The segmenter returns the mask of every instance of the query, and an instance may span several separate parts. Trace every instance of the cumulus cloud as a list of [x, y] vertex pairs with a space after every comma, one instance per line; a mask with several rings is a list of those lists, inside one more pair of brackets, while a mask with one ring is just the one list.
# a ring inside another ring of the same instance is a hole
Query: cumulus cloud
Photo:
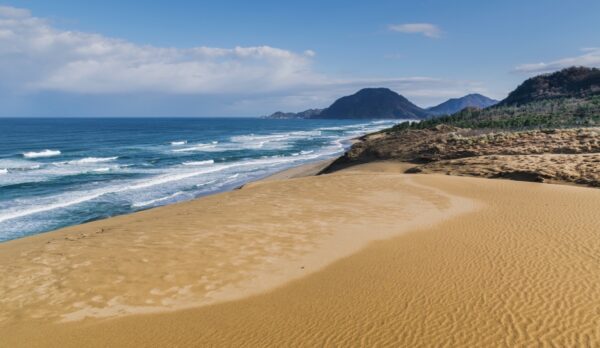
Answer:
[[31, 15], [29, 10], [26, 9], [16, 8], [8, 6], [0, 6], [0, 16], [2, 17], [17, 18], [21, 18], [28, 17]]
[[316, 54], [310, 50], [300, 53], [267, 46], [226, 48], [198, 47], [184, 49], [159, 47], [137, 44], [96, 34], [59, 30], [52, 27], [44, 20], [31, 16], [28, 11], [9, 7], [0, 7], [0, 72], [11, 86], [27, 90], [50, 90], [81, 93], [116, 93], [146, 91], [174, 93], [215, 93], [251, 90], [256, 92], [283, 89], [304, 84], [317, 82], [323, 78], [311, 70], [311, 58]]
[[516, 72], [528, 74], [535, 74], [553, 72], [567, 67], [574, 66], [600, 67], [600, 48], [592, 47], [582, 48], [583, 54], [577, 56], [564, 58], [548, 62], [544, 62], [525, 64], [518, 65], [515, 69]]
[[433, 24], [429, 23], [407, 23], [405, 24], [399, 24], [389, 25], [388, 28], [389, 30], [397, 32], [413, 34], [421, 34], [429, 38], [437, 38], [441, 37], [442, 32], [439, 27]]
[[[186, 109], [195, 114], [243, 115], [266, 112], [272, 109], [299, 110], [305, 108], [326, 106], [336, 98], [364, 87], [389, 87], [423, 105], [449, 97], [455, 97], [468, 92], [484, 92], [481, 86], [468, 81], [452, 81], [425, 77], [391, 78], [387, 79], [342, 77], [317, 72], [312, 65], [318, 54], [310, 49], [299, 52], [268, 46], [222, 48], [201, 46], [188, 48], [161, 47], [140, 44], [99, 34], [57, 29], [44, 19], [33, 16], [28, 10], [4, 6], [0, 6], [0, 115], [28, 114], [43, 115], [53, 112], [63, 114], [67, 112], [80, 115], [129, 114], [145, 114], [171, 109], [176, 105], [183, 105], [188, 108], [179, 112], [186, 115]], [[404, 28], [410, 32], [419, 32], [430, 37], [439, 36], [439, 28], [413, 24]], [[203, 109], [197, 105], [207, 106], [211, 109]], [[139, 96], [151, 96], [151, 100]], [[48, 109], [40, 105], [52, 105]]]

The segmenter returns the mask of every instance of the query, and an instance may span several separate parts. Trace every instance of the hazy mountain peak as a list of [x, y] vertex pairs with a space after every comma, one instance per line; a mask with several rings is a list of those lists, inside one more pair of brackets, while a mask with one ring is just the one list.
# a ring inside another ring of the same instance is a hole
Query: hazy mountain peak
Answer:
[[473, 93], [459, 98], [453, 98], [446, 101], [436, 106], [428, 108], [427, 111], [434, 115], [452, 114], [464, 109], [468, 107], [481, 108], [485, 108], [493, 105], [499, 102], [498, 101], [482, 95], [477, 93]]
[[311, 109], [297, 113], [291, 113], [277, 112], [267, 117], [269, 118], [315, 118], [338, 119], [425, 119], [429, 114], [427, 111], [417, 106], [401, 95], [387, 88], [364, 88], [351, 95], [342, 97], [336, 100], [332, 105], [325, 109]]
[[340, 98], [334, 102], [331, 106], [323, 110], [316, 118], [353, 119], [385, 118], [394, 119], [420, 119], [429, 116], [426, 111], [412, 103], [406, 98], [387, 88], [364, 88], [352, 95]]

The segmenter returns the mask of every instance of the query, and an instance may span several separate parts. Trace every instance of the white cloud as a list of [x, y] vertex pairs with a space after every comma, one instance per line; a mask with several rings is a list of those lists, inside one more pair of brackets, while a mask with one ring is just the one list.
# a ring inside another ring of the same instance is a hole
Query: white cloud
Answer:
[[172, 93], [212, 93], [250, 91], [255, 92], [277, 90], [318, 81], [323, 78], [311, 70], [311, 59], [316, 54], [310, 49], [300, 54], [286, 50], [267, 46], [226, 48], [198, 47], [184, 49], [159, 47], [137, 44], [96, 34], [59, 30], [52, 27], [44, 20], [31, 16], [28, 11], [9, 7], [0, 7], [0, 68], [5, 84], [28, 91], [47, 90], [81, 93], [115, 93], [148, 91]]
[[8, 6], [0, 6], [0, 17], [17, 18], [23, 18], [31, 16], [30, 11], [26, 9], [16, 8]]
[[[280, 108], [284, 110], [300, 110], [305, 108], [326, 106], [335, 99], [364, 87], [389, 87], [423, 105], [472, 92], [485, 92], [480, 85], [472, 82], [447, 80], [424, 77], [392, 78], [387, 79], [339, 77], [316, 72], [312, 65], [317, 53], [309, 49], [299, 52], [268, 46], [221, 48], [213, 47], [174, 48], [139, 44], [98, 34], [57, 29], [43, 19], [32, 16], [28, 10], [0, 6], [0, 97], [0, 114], [33, 112], [43, 114], [43, 106], [35, 107], [34, 97], [49, 93], [57, 98], [51, 100], [59, 112], [65, 112], [64, 100], [85, 100], [79, 110], [95, 101], [97, 105], [113, 105], [109, 100], [119, 100], [120, 105], [125, 105], [127, 95], [135, 96], [152, 95], [153, 101], [165, 103], [175, 100], [183, 100], [191, 105], [191, 100], [212, 100], [213, 108], [205, 114], [220, 113], [213, 104], [219, 103], [233, 114], [261, 113]], [[408, 29], [432, 37], [440, 36], [437, 28], [416, 24]], [[151, 110], [143, 109], [144, 102], [137, 113], [145, 114]], [[16, 105], [13, 109], [6, 109], [9, 104]], [[8, 100], [12, 94], [15, 100]], [[131, 102], [131, 108], [138, 104]], [[252, 106], [253, 109], [240, 110]]]
[[312, 57], [316, 56], [316, 52], [312, 50], [305, 50], [304, 53], [304, 55], [308, 57]]
[[432, 38], [437, 38], [441, 37], [442, 31], [436, 25], [429, 23], [407, 23], [405, 24], [401, 24], [389, 25], [388, 28], [389, 30], [399, 32], [413, 34], [421, 34], [427, 37]]
[[526, 64], [522, 64], [516, 67], [515, 71], [520, 73], [531, 74], [547, 73], [573, 66], [600, 67], [600, 48], [588, 47], [581, 50], [584, 53], [578, 56], [570, 57], [548, 62], [543, 62]]

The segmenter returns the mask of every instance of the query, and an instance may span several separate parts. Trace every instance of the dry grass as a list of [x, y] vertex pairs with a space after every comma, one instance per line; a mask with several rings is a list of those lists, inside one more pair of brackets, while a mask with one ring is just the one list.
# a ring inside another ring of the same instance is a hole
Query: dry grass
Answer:
[[388, 134], [382, 133], [364, 137], [362, 141], [354, 145], [343, 158], [336, 163], [332, 168], [340, 167], [377, 160], [395, 160], [419, 164], [409, 172], [431, 172], [492, 178], [505, 178], [530, 181], [579, 184], [600, 187], [600, 128], [522, 131], [524, 132], [495, 132], [480, 130], [472, 130], [446, 126], [439, 126], [432, 129], [403, 131]]

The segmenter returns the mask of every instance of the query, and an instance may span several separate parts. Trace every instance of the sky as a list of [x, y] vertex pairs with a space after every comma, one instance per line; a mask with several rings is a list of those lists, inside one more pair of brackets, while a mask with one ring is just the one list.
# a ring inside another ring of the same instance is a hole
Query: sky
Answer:
[[259, 116], [278, 111], [297, 111], [328, 106], [337, 98], [365, 87], [389, 87], [422, 107], [435, 105], [448, 99], [478, 92], [500, 100], [526, 78], [573, 65], [600, 66], [600, 0], [459, 1], [425, 0], [415, 1], [340, 1], [336, 0], [270, 1], [214, 1], [14, 0], [0, 5], [0, 117], [194, 116]]

